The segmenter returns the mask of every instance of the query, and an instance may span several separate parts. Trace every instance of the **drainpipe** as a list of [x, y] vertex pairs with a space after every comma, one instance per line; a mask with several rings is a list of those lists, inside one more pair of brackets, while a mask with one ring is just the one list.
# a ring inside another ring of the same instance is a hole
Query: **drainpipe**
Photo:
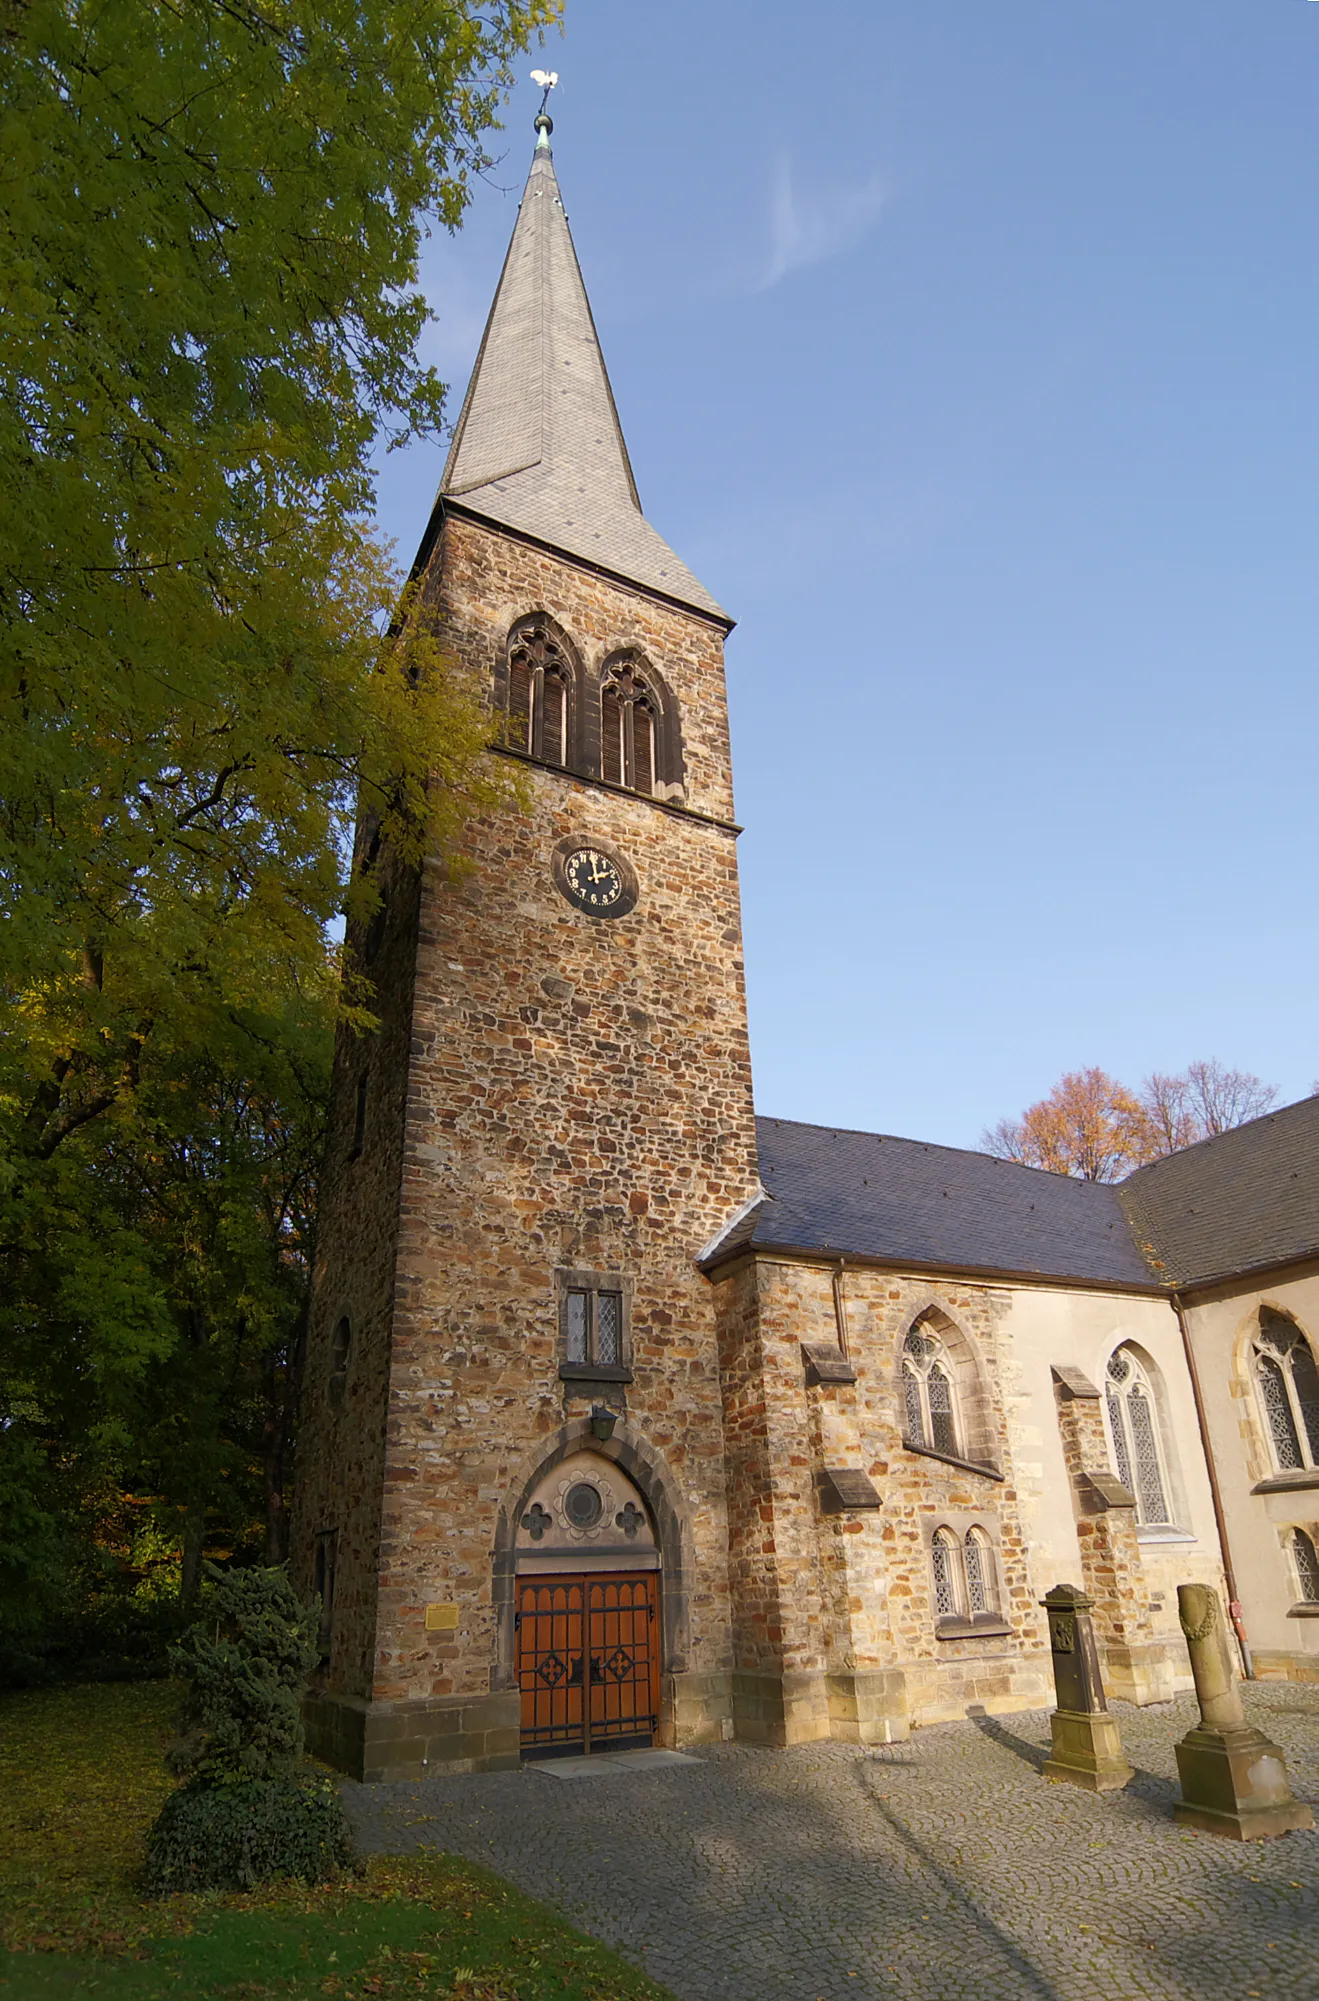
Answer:
[[1244, 1623], [1242, 1606], [1238, 1596], [1219, 1483], [1207, 1422], [1199, 1375], [1182, 1300], [1174, 1288], [1172, 1298], [1182, 1337], [1208, 1475], [1216, 1524], [1230, 1599], [1229, 1611], [1238, 1642], [1245, 1678], [1255, 1680], [1253, 1661]]
[[843, 1291], [843, 1274], [845, 1261], [840, 1258], [834, 1268], [832, 1275], [832, 1284], [838, 1346], [845, 1358], [849, 1355], [846, 1309]]

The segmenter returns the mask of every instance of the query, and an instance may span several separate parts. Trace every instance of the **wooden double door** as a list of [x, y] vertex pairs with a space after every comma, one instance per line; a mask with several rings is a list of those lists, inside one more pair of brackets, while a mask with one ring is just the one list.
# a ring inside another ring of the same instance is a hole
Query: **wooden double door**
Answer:
[[518, 1578], [516, 1621], [523, 1757], [544, 1757], [650, 1746], [658, 1728], [660, 1631], [657, 1572], [559, 1574]]

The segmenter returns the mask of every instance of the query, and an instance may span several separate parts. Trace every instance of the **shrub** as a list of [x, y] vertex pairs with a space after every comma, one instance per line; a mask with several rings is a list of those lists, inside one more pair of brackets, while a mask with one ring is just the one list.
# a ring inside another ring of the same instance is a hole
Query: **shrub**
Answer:
[[148, 1836], [147, 1891], [156, 1895], [185, 1890], [250, 1888], [278, 1877], [298, 1877], [310, 1883], [331, 1879], [354, 1866], [351, 1841], [336, 1788], [329, 1781], [300, 1773], [304, 1739], [300, 1703], [301, 1689], [317, 1657], [318, 1604], [301, 1604], [281, 1567], [222, 1573], [210, 1566], [209, 1587], [199, 1619], [171, 1654], [171, 1667], [188, 1684], [179, 1737], [165, 1761], [185, 1783], [166, 1803]]
[[169, 1769], [192, 1786], [221, 1786], [237, 1780], [290, 1777], [299, 1769], [304, 1745], [300, 1692], [317, 1658], [318, 1605], [300, 1603], [282, 1567], [224, 1573], [209, 1565], [210, 1586], [199, 1618], [170, 1656], [173, 1671], [188, 1684], [179, 1739], [166, 1756]]
[[145, 1883], [147, 1893], [154, 1896], [186, 1891], [249, 1889], [279, 1877], [295, 1877], [314, 1884], [358, 1869], [337, 1788], [328, 1780], [279, 1778], [208, 1787], [186, 1786], [171, 1795], [150, 1833]]

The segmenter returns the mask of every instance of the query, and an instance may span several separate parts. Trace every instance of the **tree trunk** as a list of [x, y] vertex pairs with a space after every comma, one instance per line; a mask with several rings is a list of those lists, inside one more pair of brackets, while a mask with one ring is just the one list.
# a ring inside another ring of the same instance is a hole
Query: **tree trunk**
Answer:
[[185, 1516], [182, 1549], [179, 1597], [181, 1606], [190, 1613], [194, 1608], [200, 1588], [206, 1522], [204, 1503], [193, 1499], [188, 1505]]

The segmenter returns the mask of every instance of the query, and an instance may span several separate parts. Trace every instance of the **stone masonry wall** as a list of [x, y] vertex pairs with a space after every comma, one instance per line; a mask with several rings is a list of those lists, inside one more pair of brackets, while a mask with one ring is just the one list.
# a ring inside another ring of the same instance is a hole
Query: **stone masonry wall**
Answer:
[[[368, 1698], [373, 1685], [379, 1542], [404, 1120], [418, 908], [417, 874], [392, 867], [387, 855], [380, 863], [386, 896], [379, 949], [364, 970], [374, 979], [380, 1031], [372, 1035], [341, 1030], [336, 1049], [320, 1197], [318, 1240], [303, 1378], [291, 1551], [295, 1583], [307, 1595], [313, 1588], [316, 1536], [331, 1531], [338, 1545], [330, 1655], [316, 1679], [321, 1686], [354, 1698]], [[353, 1332], [342, 1386], [331, 1382], [334, 1330], [346, 1316]], [[363, 1145], [353, 1152], [360, 1080], [366, 1083]], [[364, 926], [350, 929], [346, 948], [363, 964]]]
[[[426, 869], [417, 949], [384, 1488], [374, 1693], [377, 1702], [457, 1700], [511, 1684], [512, 1662], [502, 1654], [491, 1568], [496, 1532], [538, 1463], [588, 1409], [578, 1385], [561, 1382], [556, 1270], [588, 1269], [632, 1283], [631, 1382], [610, 1397], [666, 1475], [692, 1549], [685, 1670], [708, 1675], [730, 1667], [723, 1449], [712, 1293], [692, 1260], [757, 1188], [734, 837], [726, 822], [732, 807], [719, 628], [469, 521], [449, 520], [424, 587], [441, 638], [464, 664], [493, 681], [510, 625], [533, 611], [548, 613], [589, 663], [624, 645], [653, 658], [682, 708], [688, 813], [559, 771], [526, 766], [529, 804], [472, 823], [465, 843], [474, 868], [456, 881], [438, 866]], [[591, 919], [572, 908], [550, 880], [551, 852], [567, 836], [619, 849], [640, 878], [636, 910], [618, 920]], [[424, 1607], [436, 1599], [459, 1607], [455, 1631], [427, 1631]]]
[[1069, 1378], [1056, 1384], [1059, 1424], [1075, 1513], [1084, 1587], [1094, 1600], [1094, 1620], [1110, 1691], [1124, 1698], [1140, 1701], [1172, 1699], [1171, 1665], [1165, 1647], [1156, 1646], [1150, 1618], [1149, 1590], [1137, 1536], [1135, 1503], [1114, 1505], [1094, 1486], [1090, 1474], [1108, 1475], [1109, 1453], [1100, 1394], [1088, 1381]]
[[[845, 1332], [857, 1382], [809, 1384], [800, 1344], [838, 1341], [831, 1268], [765, 1254], [720, 1277], [738, 1669], [834, 1677], [899, 1671], [913, 1722], [960, 1714], [971, 1704], [1008, 1709], [1048, 1699], [1048, 1658], [1010, 1466], [1005, 1463], [997, 1329], [1001, 1305], [993, 1289], [848, 1269], [844, 1279]], [[961, 1380], [963, 1409], [974, 1421], [978, 1457], [992, 1458], [1007, 1477], [1000, 1480], [903, 1447], [898, 1375], [900, 1344], [913, 1319], [932, 1305], [961, 1333], [964, 1367], [976, 1370], [978, 1393]], [[984, 1528], [993, 1546], [1001, 1611], [1012, 1633], [939, 1639], [932, 1600], [931, 1535], [943, 1523], [962, 1535], [973, 1525]], [[828, 1466], [866, 1473], [882, 1496], [882, 1509], [823, 1514], [818, 1497], [819, 1474]], [[815, 1730], [805, 1718], [799, 1734], [829, 1734], [828, 1721]]]

